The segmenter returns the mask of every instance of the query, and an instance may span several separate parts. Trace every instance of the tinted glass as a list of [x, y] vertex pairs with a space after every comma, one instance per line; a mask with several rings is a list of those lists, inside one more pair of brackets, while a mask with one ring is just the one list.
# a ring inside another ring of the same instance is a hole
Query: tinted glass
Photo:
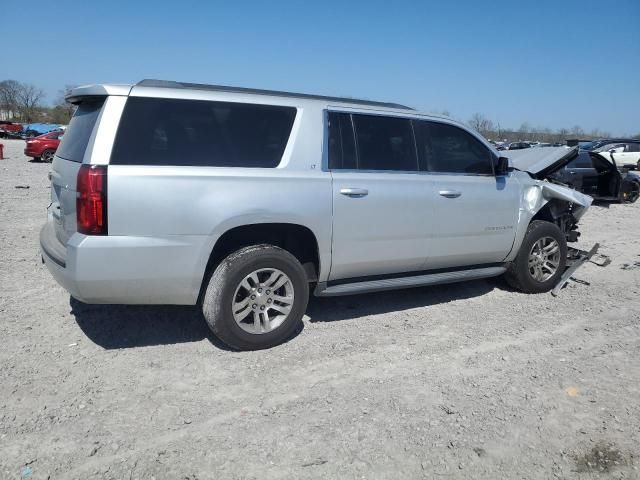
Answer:
[[629, 143], [628, 146], [627, 151], [630, 152], [640, 152], [640, 144], [636, 143]]
[[104, 99], [92, 102], [84, 102], [78, 107], [67, 128], [64, 134], [59, 147], [56, 153], [57, 156], [75, 162], [82, 162], [88, 143], [101, 110], [104, 103]]
[[351, 115], [342, 113], [332, 112], [328, 113], [329, 127], [329, 169], [357, 169], [354, 138], [351, 120]]
[[276, 167], [280, 162], [288, 140], [297, 110], [292, 107], [273, 106], [219, 102], [132, 97], [128, 99], [118, 130], [111, 158], [110, 164], [242, 167]]
[[591, 168], [593, 167], [592, 163], [591, 158], [588, 154], [584, 155], [580, 154], [577, 158], [573, 160], [568, 164], [566, 168], [570, 169], [575, 168]]
[[480, 174], [493, 174], [492, 163], [493, 156], [488, 148], [470, 134], [455, 126], [436, 122], [428, 122], [428, 135], [427, 162], [429, 171], [447, 173]]
[[390, 117], [363, 115], [352, 115], [356, 136], [356, 143], [358, 155], [358, 170], [379, 170], [418, 171], [418, 166], [414, 139], [410, 120]]

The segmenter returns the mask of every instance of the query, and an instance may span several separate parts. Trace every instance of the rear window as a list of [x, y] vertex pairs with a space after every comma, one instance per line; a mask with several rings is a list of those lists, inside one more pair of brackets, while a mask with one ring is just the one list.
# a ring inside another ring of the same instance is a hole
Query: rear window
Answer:
[[101, 110], [104, 103], [104, 98], [97, 101], [83, 102], [77, 109], [62, 137], [61, 143], [56, 153], [57, 156], [75, 162], [81, 163], [90, 138]]
[[274, 168], [279, 164], [287, 144], [296, 114], [296, 109], [292, 107], [205, 101], [130, 97], [127, 101], [115, 140], [110, 163], [124, 165], [158, 165]]

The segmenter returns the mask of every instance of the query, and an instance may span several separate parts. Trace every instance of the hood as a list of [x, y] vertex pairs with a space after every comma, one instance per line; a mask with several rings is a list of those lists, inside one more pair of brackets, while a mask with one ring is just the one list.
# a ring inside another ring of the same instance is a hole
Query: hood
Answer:
[[516, 169], [530, 173], [532, 177], [539, 179], [543, 179], [561, 169], [578, 155], [578, 147], [569, 148], [563, 147], [540, 147], [521, 150], [507, 151], [500, 152], [501, 156], [509, 158], [510, 162]]

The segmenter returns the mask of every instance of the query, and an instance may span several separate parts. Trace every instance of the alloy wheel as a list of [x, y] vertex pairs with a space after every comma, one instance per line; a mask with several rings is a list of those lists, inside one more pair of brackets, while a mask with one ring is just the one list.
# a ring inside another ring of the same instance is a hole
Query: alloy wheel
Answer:
[[54, 154], [52, 151], [48, 150], [44, 152], [43, 153], [41, 158], [43, 162], [52, 162], [54, 155]]
[[533, 279], [540, 282], [544, 282], [550, 279], [558, 270], [560, 263], [560, 247], [556, 239], [549, 237], [543, 237], [534, 243], [530, 251], [528, 259], [528, 264], [529, 272]]
[[294, 292], [293, 283], [287, 275], [280, 270], [272, 268], [264, 268], [252, 272], [243, 279], [235, 290], [232, 302], [232, 312], [237, 325], [245, 331], [252, 334], [262, 334], [270, 332], [279, 327], [288, 317], [293, 306], [294, 298]]

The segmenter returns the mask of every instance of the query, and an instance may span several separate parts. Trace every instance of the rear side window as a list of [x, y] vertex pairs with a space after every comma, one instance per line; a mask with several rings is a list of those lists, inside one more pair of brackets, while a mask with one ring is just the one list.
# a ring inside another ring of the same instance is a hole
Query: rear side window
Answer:
[[85, 102], [80, 104], [76, 111], [63, 135], [60, 146], [57, 150], [56, 155], [67, 160], [81, 163], [90, 138], [96, 124], [97, 119], [104, 103], [104, 98], [97, 101]]
[[422, 137], [428, 144], [419, 146], [420, 150], [425, 153], [429, 171], [443, 173], [480, 174], [493, 175], [493, 169], [492, 165], [493, 157], [491, 151], [472, 135], [458, 127], [444, 123], [423, 121], [419, 127], [428, 131]]
[[220, 167], [252, 167], [273, 168], [279, 164], [288, 141], [296, 114], [296, 108], [290, 107], [204, 101], [131, 97], [127, 101], [118, 129], [110, 164], [133, 165], [215, 166]]

